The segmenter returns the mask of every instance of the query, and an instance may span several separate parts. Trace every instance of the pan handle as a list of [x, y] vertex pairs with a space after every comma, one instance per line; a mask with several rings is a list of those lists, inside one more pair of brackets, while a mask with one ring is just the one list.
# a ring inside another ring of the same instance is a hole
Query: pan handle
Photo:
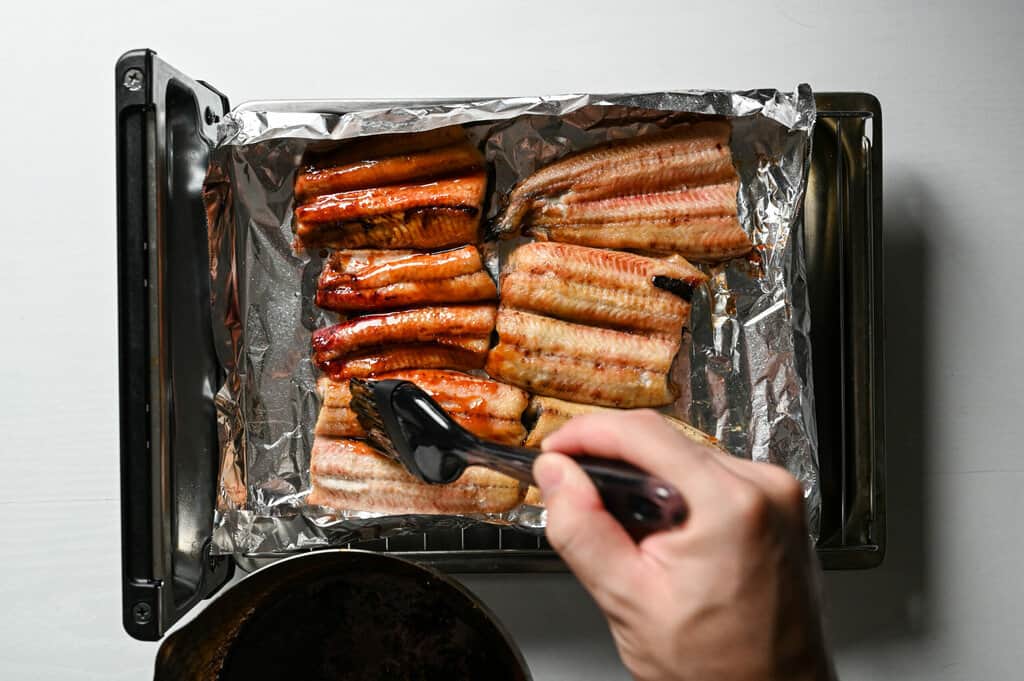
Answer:
[[172, 623], [231, 577], [231, 559], [209, 555], [216, 489], [216, 421], [209, 386], [217, 384], [217, 367], [209, 332], [207, 238], [201, 195], [187, 179], [205, 171], [210, 142], [211, 121], [224, 114], [228, 102], [211, 88], [189, 78], [158, 59], [150, 49], [123, 54], [115, 66], [116, 120], [118, 305], [123, 624], [130, 636], [144, 640], [158, 640]]

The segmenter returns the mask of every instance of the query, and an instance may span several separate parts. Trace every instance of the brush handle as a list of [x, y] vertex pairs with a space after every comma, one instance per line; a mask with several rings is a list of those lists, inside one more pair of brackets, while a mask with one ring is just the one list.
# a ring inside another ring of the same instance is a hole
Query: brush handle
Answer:
[[[626, 462], [620, 460], [589, 456], [576, 456], [572, 459], [586, 472], [597, 489], [606, 510], [619, 522], [636, 542], [649, 535], [679, 526], [686, 517], [686, 506], [679, 492], [671, 485]], [[479, 440], [460, 450], [468, 464], [485, 466], [526, 483], [534, 484], [532, 466], [540, 451], [535, 449], [505, 445]]]

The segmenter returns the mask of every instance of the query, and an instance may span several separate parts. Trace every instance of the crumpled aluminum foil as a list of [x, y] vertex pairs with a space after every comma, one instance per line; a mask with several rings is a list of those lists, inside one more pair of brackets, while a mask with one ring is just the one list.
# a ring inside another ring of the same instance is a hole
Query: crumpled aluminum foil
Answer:
[[[770, 90], [741, 92], [697, 91], [620, 95], [569, 95], [469, 101], [270, 103], [231, 112], [222, 123], [204, 189], [210, 229], [211, 299], [216, 345], [227, 376], [217, 398], [223, 459], [213, 550], [218, 553], [274, 553], [401, 532], [457, 527], [485, 521], [539, 531], [545, 519], [542, 509], [524, 506], [504, 515], [482, 517], [390, 516], [358, 511], [328, 513], [302, 503], [310, 488], [309, 456], [319, 404], [315, 388], [317, 371], [310, 359], [310, 333], [336, 319], [311, 303], [321, 262], [319, 255], [292, 251], [292, 184], [304, 150], [309, 144], [388, 132], [412, 132], [463, 123], [495, 169], [495, 196], [502, 196], [521, 178], [564, 153], [614, 138], [629, 137], [701, 115], [727, 116], [733, 123], [732, 149], [741, 184], [738, 213], [756, 246], [753, 257], [705, 268], [711, 280], [694, 294], [689, 335], [674, 372], [683, 396], [667, 410], [714, 435], [733, 455], [777, 463], [789, 469], [803, 484], [812, 534], [817, 535], [820, 506], [805, 271], [799, 223], [816, 110], [810, 88], [804, 84], [791, 94]], [[491, 199], [490, 218], [500, 202]]]

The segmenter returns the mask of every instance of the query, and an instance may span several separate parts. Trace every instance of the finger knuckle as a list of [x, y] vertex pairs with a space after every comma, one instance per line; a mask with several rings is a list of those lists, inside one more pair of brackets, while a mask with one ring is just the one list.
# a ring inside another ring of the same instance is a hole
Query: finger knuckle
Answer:
[[788, 470], [777, 465], [765, 463], [757, 463], [755, 469], [763, 483], [772, 491], [772, 497], [782, 506], [781, 510], [788, 512], [801, 511], [803, 506], [804, 492], [802, 485]]
[[804, 492], [803, 487], [797, 479], [787, 472], [780, 469], [781, 475], [778, 476], [778, 493], [780, 498], [786, 506], [787, 511], [802, 512], [804, 503]]
[[732, 494], [732, 507], [738, 521], [743, 529], [756, 532], [765, 527], [770, 516], [770, 504], [767, 496], [753, 484], [737, 484], [734, 488]]

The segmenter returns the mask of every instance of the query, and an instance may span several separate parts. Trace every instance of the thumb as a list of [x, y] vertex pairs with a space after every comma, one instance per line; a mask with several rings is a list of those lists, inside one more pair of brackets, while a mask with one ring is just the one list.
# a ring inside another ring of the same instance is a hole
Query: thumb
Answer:
[[617, 591], [629, 582], [636, 571], [632, 568], [639, 557], [639, 549], [623, 528], [604, 508], [597, 490], [586, 474], [570, 457], [555, 453], [543, 453], [534, 463], [534, 477], [541, 490], [547, 511], [546, 535], [550, 543], [603, 608], [602, 595], [608, 593], [609, 585]]

